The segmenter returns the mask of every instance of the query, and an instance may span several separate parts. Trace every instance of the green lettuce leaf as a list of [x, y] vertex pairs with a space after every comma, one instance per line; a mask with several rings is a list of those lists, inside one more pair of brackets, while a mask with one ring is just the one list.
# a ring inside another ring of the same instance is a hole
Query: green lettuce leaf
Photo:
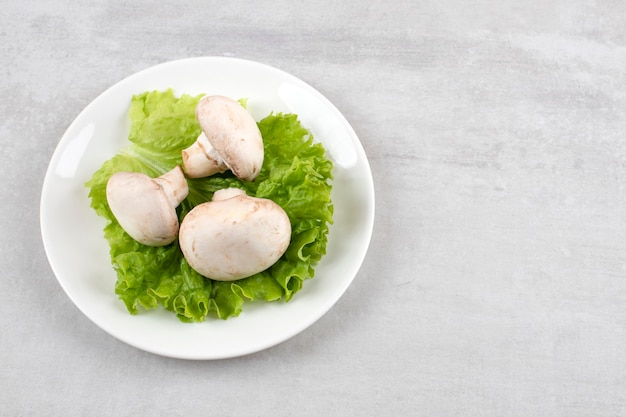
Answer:
[[201, 96], [183, 95], [177, 98], [172, 90], [148, 92], [132, 97], [129, 110], [130, 122], [129, 145], [101, 166], [87, 183], [92, 209], [107, 220], [103, 235], [109, 243], [111, 263], [117, 275], [115, 292], [131, 314], [161, 306], [175, 314], [183, 322], [203, 321], [210, 316], [226, 319], [240, 314], [246, 301], [289, 301], [302, 287], [304, 281], [314, 277], [315, 266], [326, 253], [327, 237], [333, 214], [331, 188], [333, 164], [327, 159], [324, 147], [316, 142], [294, 114], [270, 114], [258, 123], [264, 141], [265, 157], [263, 168], [254, 183], [241, 181], [229, 172], [202, 179], [188, 179], [189, 195], [177, 209], [180, 222], [194, 206], [211, 199], [214, 192], [222, 188], [233, 187], [244, 189], [248, 195], [271, 199], [284, 208], [292, 224], [291, 243], [285, 254], [270, 268], [251, 277], [231, 282], [214, 281], [201, 276], [188, 265], [176, 241], [164, 247], [151, 247], [140, 244], [125, 233], [111, 212], [106, 199], [106, 183], [112, 174], [119, 171], [142, 172], [152, 177], [159, 176], [182, 163], [181, 150], [191, 145], [201, 132], [195, 116], [195, 107]]

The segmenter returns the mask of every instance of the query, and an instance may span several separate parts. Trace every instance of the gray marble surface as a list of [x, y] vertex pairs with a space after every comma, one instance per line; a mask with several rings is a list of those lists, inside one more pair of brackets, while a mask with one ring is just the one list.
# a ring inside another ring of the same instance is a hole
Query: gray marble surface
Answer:
[[[299, 2], [281, 0], [248, 2], [48, 1], [1, 1], [0, 21], [0, 165], [1, 187], [0, 284], [0, 416], [68, 415], [371, 416], [624, 416], [626, 409], [626, 7], [619, 0], [491, 1]], [[296, 337], [262, 352], [234, 359], [215, 361], [184, 361], [157, 356], [125, 345], [90, 322], [65, 295], [49, 267], [40, 236], [39, 201], [46, 167], [59, 140], [76, 115], [101, 92], [127, 75], [162, 62], [194, 56], [233, 56], [268, 63], [307, 81], [334, 102], [354, 127], [369, 157], [376, 189], [376, 223], [368, 256], [349, 290], [323, 318]]]

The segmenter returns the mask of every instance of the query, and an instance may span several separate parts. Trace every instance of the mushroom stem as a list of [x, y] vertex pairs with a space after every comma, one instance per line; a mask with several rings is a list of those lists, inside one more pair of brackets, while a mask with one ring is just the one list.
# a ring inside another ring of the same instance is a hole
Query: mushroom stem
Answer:
[[183, 165], [187, 176], [191, 178], [203, 178], [218, 173], [222, 173], [229, 169], [224, 161], [212, 146], [204, 132], [202, 132], [191, 146], [182, 151]]
[[216, 191], [213, 195], [211, 201], [217, 201], [226, 200], [233, 197], [240, 196], [246, 196], [246, 192], [244, 190], [237, 188], [227, 188], [225, 189], [221, 189]]
[[188, 186], [183, 172], [180, 166], [176, 166], [175, 168], [165, 173], [159, 177], [153, 179], [153, 181], [161, 187], [168, 201], [173, 208], [175, 208], [188, 196]]

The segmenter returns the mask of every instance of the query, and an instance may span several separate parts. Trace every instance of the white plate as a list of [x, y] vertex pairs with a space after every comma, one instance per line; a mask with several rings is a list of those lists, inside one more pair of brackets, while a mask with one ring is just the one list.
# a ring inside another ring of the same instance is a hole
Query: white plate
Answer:
[[[335, 304], [354, 279], [367, 252], [374, 224], [374, 192], [372, 176], [366, 156], [355, 132], [337, 108], [316, 90], [297, 78], [267, 65], [239, 59], [218, 57], [199, 57], [169, 62], [152, 67], [130, 76], [106, 90], [81, 112], [65, 133], [52, 157], [43, 185], [41, 200], [41, 224], [43, 241], [50, 264], [61, 286], [78, 308], [94, 323], [113, 336], [137, 348], [164, 356], [188, 359], [221, 359], [253, 353], [277, 344], [299, 333], [315, 322]], [[315, 278], [305, 281], [303, 288], [290, 302], [246, 303], [240, 316], [225, 321], [209, 317], [206, 322], [186, 324], [179, 321], [173, 314], [162, 309], [141, 312], [135, 316], [130, 315], [114, 292], [116, 276], [111, 266], [108, 245], [103, 236], [104, 221], [89, 206], [88, 191], [84, 184], [101, 165], [126, 145], [129, 126], [127, 112], [132, 95], [151, 90], [164, 90], [171, 87], [176, 94], [221, 94], [235, 98], [248, 98], [248, 109], [258, 121], [273, 111], [298, 113], [301, 121], [327, 149], [335, 164], [332, 196], [335, 208], [334, 223], [330, 228], [327, 254], [317, 266]]]

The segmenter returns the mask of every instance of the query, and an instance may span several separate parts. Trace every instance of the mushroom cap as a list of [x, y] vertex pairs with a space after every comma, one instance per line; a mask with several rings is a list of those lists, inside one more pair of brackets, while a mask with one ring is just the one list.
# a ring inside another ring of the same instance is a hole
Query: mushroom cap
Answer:
[[226, 165], [238, 178], [248, 181], [253, 181], [258, 175], [263, 165], [264, 152], [262, 136], [256, 122], [249, 112], [236, 101], [228, 97], [216, 95], [202, 97], [196, 108], [196, 116], [201, 128], [212, 147]]
[[237, 193], [227, 189], [216, 192], [212, 201], [198, 205], [187, 214], [181, 223], [179, 235], [179, 243], [186, 260], [192, 268], [205, 277], [222, 281], [231, 281], [247, 277], [263, 271], [275, 263], [285, 252], [290, 242], [291, 234], [291, 226], [288, 216], [280, 206], [271, 200], [247, 196], [243, 191]]
[[107, 182], [106, 191], [107, 200], [111, 211], [122, 228], [135, 240], [145, 245], [152, 246], [163, 246], [173, 242], [177, 236], [179, 228], [179, 223], [175, 208], [187, 196], [188, 188], [181, 169], [178, 167], [160, 177], [154, 179], [142, 173], [134, 172], [118, 172], [112, 175]]

